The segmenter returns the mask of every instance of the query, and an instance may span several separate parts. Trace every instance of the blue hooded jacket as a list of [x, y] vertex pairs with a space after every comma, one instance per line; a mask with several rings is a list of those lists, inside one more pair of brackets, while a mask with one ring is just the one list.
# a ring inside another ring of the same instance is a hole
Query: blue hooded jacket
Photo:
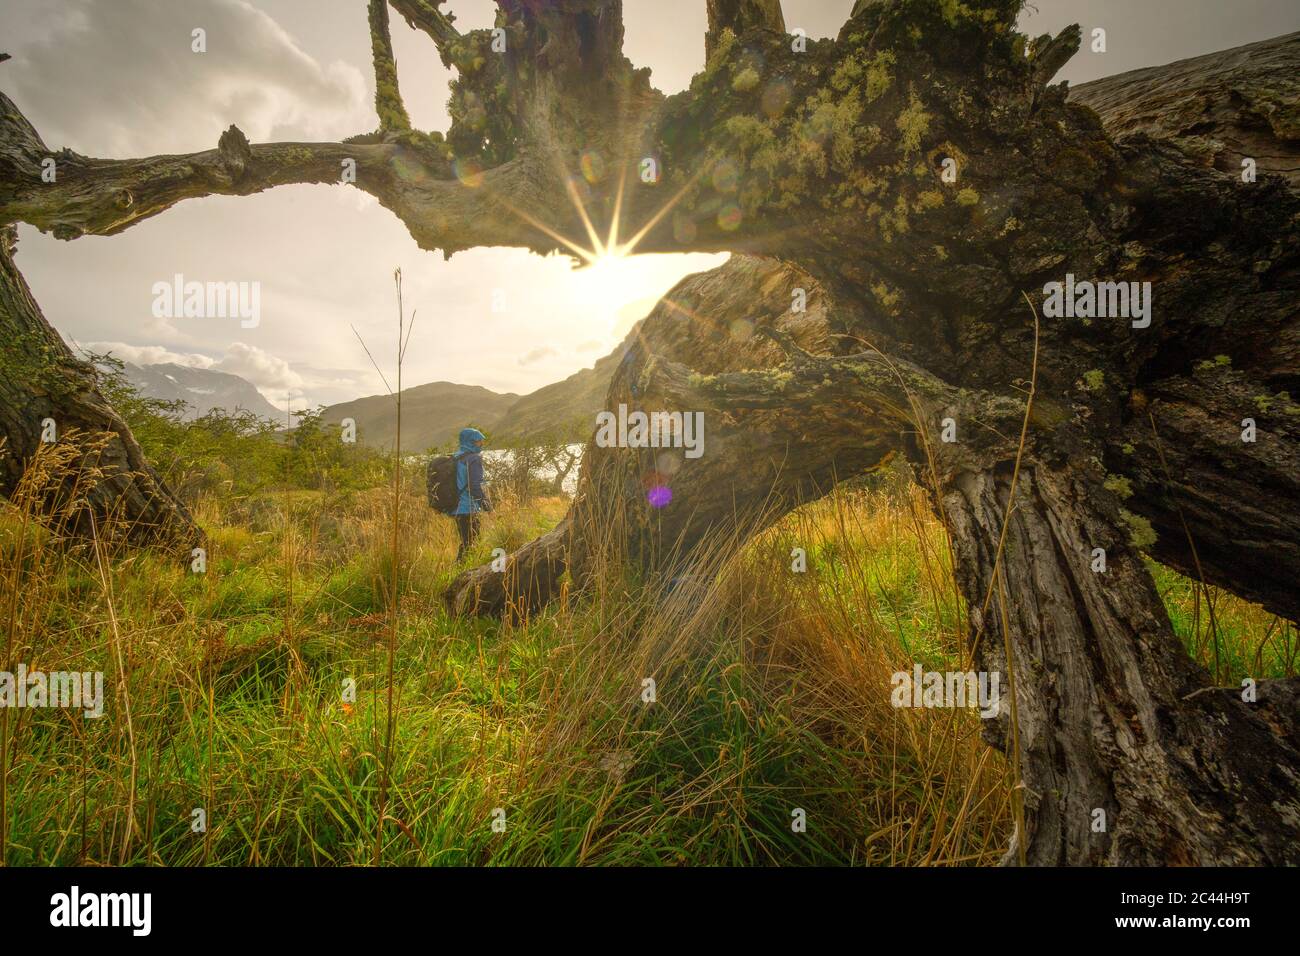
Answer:
[[482, 489], [483, 471], [481, 452], [478, 444], [486, 438], [478, 429], [466, 427], [459, 434], [459, 447], [455, 454], [457, 487], [459, 494], [458, 505], [454, 513], [458, 515], [473, 514], [491, 509]]

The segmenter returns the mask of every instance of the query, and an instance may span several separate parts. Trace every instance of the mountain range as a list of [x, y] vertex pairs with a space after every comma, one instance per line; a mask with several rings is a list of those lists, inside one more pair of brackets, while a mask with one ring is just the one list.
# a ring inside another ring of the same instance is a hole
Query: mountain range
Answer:
[[243, 409], [265, 418], [282, 421], [285, 414], [264, 398], [254, 385], [237, 375], [208, 369], [194, 368], [173, 363], [142, 364], [124, 363], [123, 373], [144, 397], [169, 401], [184, 400], [188, 405], [182, 416], [189, 421], [217, 408], [233, 411]]
[[580, 370], [561, 381], [543, 387], [518, 399], [493, 426], [490, 435], [493, 445], [504, 446], [524, 445], [531, 441], [548, 440], [585, 441], [594, 430], [596, 413], [603, 407], [608, 387], [616, 368], [640, 327], [639, 321], [615, 350], [597, 361], [593, 367]]
[[[419, 451], [449, 445], [467, 424], [486, 432], [493, 447], [505, 447], [543, 441], [584, 441], [591, 433], [597, 411], [601, 408], [609, 381], [637, 330], [636, 326], [613, 352], [561, 381], [543, 387], [526, 395], [496, 392], [484, 387], [437, 381], [402, 391], [402, 445], [405, 450]], [[285, 415], [265, 399], [251, 383], [233, 374], [166, 363], [149, 365], [125, 364], [125, 375], [145, 395], [169, 400], [182, 399], [191, 405], [184, 416], [191, 420], [213, 408], [246, 409], [279, 422]], [[322, 419], [325, 424], [339, 425], [345, 417], [355, 420], [358, 442], [378, 448], [391, 448], [396, 434], [396, 407], [391, 395], [373, 395], [326, 407]]]
[[[497, 393], [483, 387], [439, 382], [403, 390], [402, 447], [413, 451], [445, 446], [454, 441], [460, 429], [469, 424], [484, 431], [493, 447], [506, 447], [550, 441], [578, 442], [589, 438], [613, 373], [637, 331], [638, 323], [619, 346], [592, 366], [523, 396], [512, 393]], [[378, 395], [326, 407], [322, 421], [336, 425], [349, 416], [356, 421], [358, 442], [391, 449], [395, 433], [395, 404], [389, 395]]]
[[[435, 382], [402, 390], [402, 448], [408, 451], [420, 451], [449, 444], [463, 427], [471, 425], [488, 433], [521, 396], [513, 393], [501, 394], [483, 387], [446, 382]], [[324, 423], [336, 425], [346, 418], [355, 420], [357, 441], [373, 447], [392, 448], [396, 434], [396, 406], [392, 396], [386, 394], [366, 397], [327, 407], [322, 415]]]

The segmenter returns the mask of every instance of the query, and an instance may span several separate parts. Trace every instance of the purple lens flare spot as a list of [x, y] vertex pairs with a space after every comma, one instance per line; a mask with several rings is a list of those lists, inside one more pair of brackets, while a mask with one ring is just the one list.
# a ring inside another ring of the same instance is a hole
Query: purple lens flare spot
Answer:
[[646, 496], [649, 503], [652, 507], [661, 508], [667, 505], [672, 500], [672, 493], [670, 488], [665, 485], [656, 485], [647, 491]]

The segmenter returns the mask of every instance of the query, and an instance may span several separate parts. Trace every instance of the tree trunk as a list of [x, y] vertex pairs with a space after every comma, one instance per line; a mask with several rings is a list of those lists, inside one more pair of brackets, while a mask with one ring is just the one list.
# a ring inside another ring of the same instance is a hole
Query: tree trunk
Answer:
[[[1222, 306], [1180, 316], [1186, 341], [1168, 343], [1141, 369], [1119, 432], [1106, 436], [1104, 458], [1107, 472], [1125, 477], [1131, 492], [1123, 507], [1149, 522], [1155, 539], [1147, 545], [1154, 557], [1190, 577], [1205, 579], [1292, 621], [1300, 621], [1300, 509], [1277, 504], [1300, 501], [1300, 408], [1290, 397], [1300, 394], [1300, 340], [1295, 321], [1300, 295], [1292, 230], [1285, 222], [1261, 232], [1274, 246], [1247, 254], [1250, 245], [1207, 234], [1234, 219], [1206, 213], [1185, 242], [1189, 272], [1208, 273], [1245, 255], [1265, 279], [1252, 297]], [[1257, 176], [1281, 176], [1293, 193], [1300, 190], [1300, 93], [1297, 89], [1299, 32], [1278, 38], [1170, 64], [1108, 77], [1071, 89], [1070, 100], [1096, 110], [1121, 147], [1152, 155], [1168, 144], [1195, 170], [1218, 170], [1243, 187], [1243, 160], [1255, 162]], [[1254, 441], [1242, 441], [1247, 418], [1255, 425]], [[1159, 200], [1171, 211], [1183, 204], [1171, 194]], [[1240, 315], [1249, 323], [1233, 329], [1232, 317]]]
[[[1213, 688], [1173, 635], [1163, 605], [1138, 554], [1118, 532], [1117, 503], [1084, 461], [1056, 468], [1032, 461], [1022, 464], [1001, 550], [1013, 465], [1008, 461], [991, 470], [958, 473], [946, 484], [940, 500], [956, 549], [959, 582], [969, 610], [971, 639], [977, 669], [1001, 674], [1001, 707], [985, 735], [1019, 767], [1025, 821], [1006, 859], [1036, 865], [1300, 864], [1300, 740], [1296, 707], [1300, 680], [1261, 682], [1255, 703], [1242, 702], [1242, 687]], [[1094, 548], [1105, 549], [1105, 571], [1094, 571]]]
[[1285, 177], [1293, 188], [1300, 187], [1300, 125], [1297, 121], [1295, 61], [1300, 32], [1166, 65], [1136, 70], [1085, 83], [1070, 90], [1070, 101], [1091, 107], [1103, 118], [1109, 135], [1121, 139], [1137, 135], [1173, 142], [1199, 165], [1239, 177], [1244, 159], [1254, 159], [1259, 171]]
[[[1211, 172], [1224, 162], [1207, 155], [1207, 143], [1249, 143], [1261, 174], [1287, 174], [1300, 127], [1287, 119], [1300, 35], [1083, 85], [1070, 100], [1093, 105], [1121, 135], [1119, 154], [1131, 179], [1116, 191], [1130, 208], [1109, 213], [1125, 251], [1116, 273], [1158, 275], [1160, 324], [1141, 334], [1043, 319], [1041, 387], [1030, 439], [1069, 448], [1089, 430], [1113, 484], [1124, 496], [1125, 528], [1136, 525], [1153, 555], [1181, 571], [1233, 591], [1291, 619], [1300, 618], [1300, 509], [1272, 507], [1272, 500], [1300, 501], [1300, 407], [1289, 397], [1300, 389], [1300, 338], [1295, 334], [1298, 281], [1293, 194], [1278, 180], [1246, 184]], [[895, 356], [907, 356], [964, 387], [1000, 387], [1029, 373], [1032, 329], [1005, 321], [1003, 300], [987, 291], [1006, 279], [976, 261], [937, 263], [914, 278], [892, 261], [880, 288], [934, 303], [933, 310], [958, 317], [949, 330], [912, 310], [897, 320], [882, 314], [874, 290], [862, 297], [871, 273], [853, 283], [832, 275], [836, 304], [800, 316], [790, 311], [790, 290], [820, 288], [810, 275], [793, 267], [761, 269], [738, 257], [712, 275], [684, 280], [647, 319], [633, 363], [638, 370], [664, 358], [704, 374], [775, 366], [782, 351], [749, 333], [767, 328], [818, 329], [803, 348], [832, 356], [869, 341]], [[774, 515], [875, 463], [914, 424], [865, 421], [877, 409], [823, 408], [816, 397], [784, 391], [786, 417], [731, 406], [720, 421], [709, 418], [711, 440], [705, 461], [685, 461], [672, 479], [674, 502], [666, 509], [647, 509], [638, 479], [651, 475], [647, 463], [607, 489], [652, 516], [656, 534], [687, 552], [713, 528], [760, 504]], [[1056, 224], [1044, 221], [1004, 239], [1023, 271], [1057, 275], [1098, 249], [1095, 236], [1072, 254], [1072, 218], [1092, 215], [1078, 206]], [[580, 488], [594, 495], [594, 475], [610, 453], [588, 446]], [[606, 410], [631, 399], [623, 372], [611, 387]], [[1029, 207], [1046, 212], [1068, 201], [1064, 194], [1050, 192]], [[1071, 113], [1082, 141], [1093, 135], [1082, 113]], [[1241, 441], [1246, 416], [1259, 425], [1255, 442]], [[730, 423], [746, 435], [742, 442], [721, 441]], [[847, 437], [861, 444], [859, 460], [839, 444]], [[574, 514], [589, 507], [581, 491]], [[1161, 77], [1180, 94], [1169, 98]], [[820, 245], [804, 236], [804, 252]], [[1052, 168], [1049, 183], [1065, 175]]]
[[[813, 278], [790, 265], [739, 255], [721, 268], [685, 278], [651, 311], [614, 375], [604, 407], [632, 411], [684, 410], [703, 417], [699, 457], [689, 457], [685, 447], [632, 449], [585, 444], [577, 493], [562, 535], [549, 534], [511, 559], [514, 578], [493, 572], [489, 566], [466, 571], [451, 584], [446, 597], [452, 608], [498, 614], [513, 606], [534, 606], [552, 596], [566, 567], [581, 585], [602, 560], [629, 560], [649, 573], [671, 575], [687, 568], [699, 547], [716, 554], [735, 549], [757, 531], [804, 502], [823, 496], [837, 481], [863, 473], [890, 457], [907, 423], [876, 400], [885, 397], [878, 382], [821, 368], [809, 351], [829, 348], [828, 300]], [[804, 363], [796, 375], [775, 368], [788, 348]], [[790, 313], [791, 288], [807, 290], [807, 311]], [[559, 562], [562, 542], [570, 552]], [[512, 594], [512, 583], [528, 590]], [[851, 369], [846, 355], [840, 372]]]
[[98, 392], [93, 367], [77, 358], [44, 318], [14, 261], [16, 230], [7, 226], [0, 237], [0, 335], [6, 344], [0, 354], [0, 436], [4, 441], [0, 480], [0, 493], [12, 497], [45, 436], [83, 446], [75, 467], [56, 481], [34, 490], [37, 506], [58, 532], [79, 536], [89, 535], [93, 530], [102, 535], [121, 535], [136, 543], [150, 542], [185, 547], [199, 542], [201, 535], [184, 505], [175, 497], [150, 466], [127, 425]]
[[450, 610], [458, 614], [492, 614], [520, 618], [550, 602], [559, 593], [568, 564], [572, 541], [572, 515], [565, 517], [554, 529], [530, 542], [508, 556], [504, 570], [499, 571], [490, 564], [467, 570], [457, 577], [457, 586], [448, 590], [445, 596]]
[[[1300, 622], [1300, 509], [1285, 504], [1300, 501], [1300, 417], [1273, 396], [1286, 390], [1270, 382], [1257, 366], [1239, 369], [1210, 362], [1207, 367], [1152, 383], [1134, 395], [1131, 418], [1106, 447], [1103, 458], [1108, 472], [1125, 477], [1131, 492], [1123, 507], [1149, 522], [1153, 539], [1145, 547], [1155, 558], [1195, 580], [1204, 579], [1289, 620]], [[1248, 419], [1256, 425], [1255, 441], [1243, 441], [1243, 423]], [[1267, 347], [1278, 352], [1288, 347], [1284, 339], [1274, 339]], [[1291, 369], [1300, 369], [1300, 356], [1295, 356]]]
[[[1149, 516], [1161, 533], [1146, 545], [1160, 558], [1179, 565], [1188, 534], [1166, 526], [1186, 519], [1210, 580], [1288, 606], [1293, 551], [1273, 549], [1279, 565], [1242, 588], [1233, 567], [1248, 558], [1263, 569], [1261, 549], [1270, 540], [1291, 548], [1299, 539], [1289, 512], [1237, 497], [1262, 480], [1295, 481], [1284, 465], [1296, 444], [1288, 431], [1271, 431], [1267, 441], [1249, 444], [1205, 426], [1237, 399], [1221, 379], [1238, 374], [1218, 367], [1181, 411], [1160, 391], [1100, 453], [1026, 462], [995, 573], [1014, 457], [978, 467], [978, 439], [944, 447], [930, 434], [931, 468], [922, 434], [958, 403], [899, 362], [911, 394], [894, 394], [852, 373], [851, 358], [807, 354], [827, 348], [836, 319], [827, 295], [808, 276], [775, 261], [736, 256], [722, 268], [684, 280], [652, 312], [610, 386], [606, 408], [706, 408], [704, 456], [688, 460], [682, 453], [587, 446], [577, 499], [563, 527], [511, 558], [512, 577], [480, 569], [467, 572], [448, 591], [455, 609], [494, 612], [543, 603], [559, 586], [566, 566], [580, 585], [612, 540], [626, 544], [620, 557], [653, 572], [690, 573], [692, 554], [737, 548], [755, 531], [842, 480], [877, 466], [896, 445], [906, 448], [922, 473], [940, 477], [937, 503], [953, 536], [962, 591], [970, 610], [972, 650], [979, 669], [1007, 675], [1007, 636], [1014, 664], [1019, 749], [1012, 742], [1009, 684], [1003, 677], [1003, 707], [988, 738], [1019, 761], [1025, 824], [1006, 861], [1039, 864], [1300, 863], [1300, 731], [1295, 720], [1300, 681], [1260, 681], [1254, 702], [1242, 701], [1242, 688], [1216, 688], [1180, 645], [1132, 539], [1142, 525], [1123, 517], [1121, 506]], [[1013, 436], [1025, 409], [982, 407], [981, 422]], [[646, 488], [657, 481], [672, 488], [672, 501], [660, 508], [647, 502]], [[781, 309], [797, 285], [810, 291], [806, 314]], [[1124, 499], [1115, 472], [1129, 477], [1139, 491]], [[1105, 549], [1106, 572], [1093, 572], [1094, 548]], [[1052, 413], [1030, 408], [1030, 432]], [[682, 377], [676, 358], [707, 374]], [[1175, 430], [1182, 422], [1199, 423], [1193, 434]]]

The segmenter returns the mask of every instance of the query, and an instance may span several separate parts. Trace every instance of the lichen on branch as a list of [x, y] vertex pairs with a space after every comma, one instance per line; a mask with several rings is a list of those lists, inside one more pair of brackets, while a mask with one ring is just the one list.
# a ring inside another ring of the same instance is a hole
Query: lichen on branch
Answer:
[[372, 56], [376, 84], [375, 107], [379, 118], [380, 130], [386, 132], [399, 132], [411, 130], [411, 124], [400, 93], [396, 66], [391, 39], [387, 0], [368, 0], [368, 11]]

